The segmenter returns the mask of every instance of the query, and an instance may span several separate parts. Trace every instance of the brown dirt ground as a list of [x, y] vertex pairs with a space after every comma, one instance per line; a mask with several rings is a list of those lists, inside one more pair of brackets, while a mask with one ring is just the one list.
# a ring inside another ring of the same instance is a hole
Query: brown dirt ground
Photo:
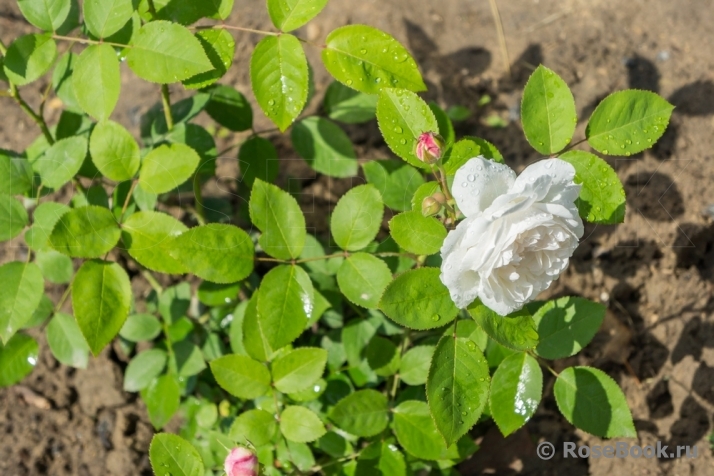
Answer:
[[[558, 414], [552, 394], [553, 378], [546, 377], [544, 403], [526, 427], [504, 441], [494, 429], [479, 437], [482, 450], [461, 467], [462, 474], [492, 474], [695, 475], [714, 474], [714, 459], [708, 443], [714, 406], [714, 221], [704, 210], [714, 202], [714, 165], [712, 154], [714, 126], [714, 6], [710, 0], [629, 0], [512, 0], [499, 2], [512, 68], [512, 80], [507, 76], [488, 0], [441, 0], [437, 3], [414, 0], [331, 0], [326, 10], [300, 35], [319, 42], [332, 29], [348, 23], [366, 23], [391, 33], [412, 50], [429, 84], [428, 97], [446, 107], [459, 104], [471, 108], [475, 116], [456, 127], [459, 135], [477, 135], [496, 143], [511, 166], [520, 169], [537, 158], [527, 145], [516, 121], [522, 86], [533, 67], [541, 62], [554, 69], [572, 86], [581, 117], [586, 119], [596, 103], [611, 91], [631, 87], [657, 91], [677, 106], [669, 131], [654, 149], [625, 160], [609, 159], [628, 189], [628, 210], [624, 225], [589, 227], [568, 271], [547, 295], [577, 294], [608, 304], [608, 315], [602, 330], [582, 354], [559, 365], [593, 364], [607, 371], [623, 387], [634, 416], [641, 446], [658, 440], [674, 445], [698, 445], [697, 459], [563, 459], [560, 454], [546, 463], [535, 457], [535, 444], [547, 440], [559, 446], [565, 441], [594, 445], [604, 442], [574, 429]], [[143, 407], [137, 398], [121, 391], [121, 358], [112, 348], [93, 361], [87, 371], [74, 371], [57, 364], [45, 348], [37, 368], [19, 387], [0, 391], [0, 473], [4, 476], [39, 475], [109, 475], [150, 474], [146, 453], [152, 432]], [[322, 178], [316, 181], [290, 148], [288, 141], [276, 137], [280, 150], [290, 176], [302, 178], [309, 224], [324, 232], [322, 209], [331, 207], [348, 184]], [[128, 69], [122, 67], [123, 90], [114, 118], [137, 132], [141, 114], [159, 99], [157, 87], [137, 80]], [[0, 107], [0, 147], [23, 150], [39, 132], [14, 104], [5, 99]], [[237, 58], [224, 81], [249, 95], [247, 56], [260, 37], [237, 33]], [[347, 128], [362, 159], [389, 156], [374, 124]], [[14, 0], [0, 0], [0, 37], [5, 42], [34, 29], [22, 20]], [[269, 23], [262, 0], [238, 2], [230, 24], [268, 29]], [[308, 109], [316, 112], [329, 79], [319, 64], [318, 50], [307, 51], [315, 70], [316, 95]], [[21, 239], [0, 250], [0, 263], [24, 257]], [[47, 84], [45, 77], [23, 91], [33, 105]], [[510, 124], [501, 130], [484, 126], [483, 117], [493, 114], [501, 115]], [[221, 176], [235, 174], [235, 154], [219, 161]], [[50, 122], [57, 120], [59, 103], [50, 100], [47, 111]], [[475, 104], [484, 93], [494, 98], [491, 104], [479, 109]], [[268, 129], [273, 126], [258, 112], [256, 129]], [[145, 293], [145, 284], [133, 281], [137, 294]], [[171, 88], [175, 98], [185, 94], [179, 86]], [[209, 184], [205, 193], [218, 193], [219, 186]]]

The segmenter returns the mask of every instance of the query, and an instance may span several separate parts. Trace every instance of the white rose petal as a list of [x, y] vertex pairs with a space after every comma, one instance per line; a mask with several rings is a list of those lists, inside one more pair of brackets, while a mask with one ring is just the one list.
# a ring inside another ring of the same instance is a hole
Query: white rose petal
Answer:
[[466, 217], [446, 238], [441, 250], [442, 259], [441, 278], [457, 307], [464, 309], [477, 298], [494, 311], [504, 316], [520, 309], [544, 290], [565, 270], [583, 232], [583, 225], [574, 202], [580, 191], [580, 186], [574, 183], [575, 170], [570, 164], [559, 159], [546, 159], [529, 166], [518, 178], [508, 166], [490, 161], [480, 156], [470, 160], [456, 172], [453, 193], [457, 206]]

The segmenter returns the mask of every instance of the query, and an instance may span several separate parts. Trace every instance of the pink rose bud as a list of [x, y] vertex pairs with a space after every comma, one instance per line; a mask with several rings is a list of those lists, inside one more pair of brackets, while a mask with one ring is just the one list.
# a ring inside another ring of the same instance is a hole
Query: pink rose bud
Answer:
[[430, 132], [425, 132], [419, 136], [416, 148], [416, 154], [420, 161], [429, 164], [435, 164], [441, 157], [444, 146], [444, 142], [440, 135]]
[[257, 456], [245, 447], [235, 447], [225, 459], [224, 468], [227, 476], [257, 476], [258, 474], [259, 466]]

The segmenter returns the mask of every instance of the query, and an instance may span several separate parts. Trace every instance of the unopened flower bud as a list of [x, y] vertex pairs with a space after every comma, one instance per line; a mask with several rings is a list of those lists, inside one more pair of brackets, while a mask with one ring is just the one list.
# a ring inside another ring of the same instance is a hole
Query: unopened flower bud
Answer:
[[428, 217], [436, 215], [441, 210], [442, 206], [434, 197], [430, 196], [425, 198], [422, 202], [422, 212], [423, 216]]
[[224, 469], [227, 476], [258, 476], [259, 467], [258, 460], [255, 454], [245, 447], [236, 447], [229, 453], [225, 460]]
[[431, 195], [432, 198], [442, 205], [446, 204], [447, 200], [445, 196], [442, 192], [436, 192]]
[[440, 160], [444, 147], [444, 143], [443, 138], [437, 134], [432, 132], [423, 132], [418, 139], [416, 149], [416, 154], [420, 161], [429, 164], [434, 164]]

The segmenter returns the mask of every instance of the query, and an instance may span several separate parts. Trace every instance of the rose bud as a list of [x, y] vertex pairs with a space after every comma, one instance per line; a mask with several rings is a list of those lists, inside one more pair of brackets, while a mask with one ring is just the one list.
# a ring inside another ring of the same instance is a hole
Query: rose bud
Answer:
[[441, 210], [442, 206], [436, 199], [431, 196], [425, 198], [422, 202], [422, 215], [426, 217], [434, 216]]
[[259, 466], [257, 457], [248, 449], [244, 447], [236, 447], [229, 453], [225, 460], [224, 467], [227, 476], [257, 476], [258, 474]]
[[423, 132], [418, 139], [416, 149], [416, 154], [420, 161], [429, 164], [434, 164], [440, 160], [444, 147], [444, 141], [439, 135], [432, 132]]

